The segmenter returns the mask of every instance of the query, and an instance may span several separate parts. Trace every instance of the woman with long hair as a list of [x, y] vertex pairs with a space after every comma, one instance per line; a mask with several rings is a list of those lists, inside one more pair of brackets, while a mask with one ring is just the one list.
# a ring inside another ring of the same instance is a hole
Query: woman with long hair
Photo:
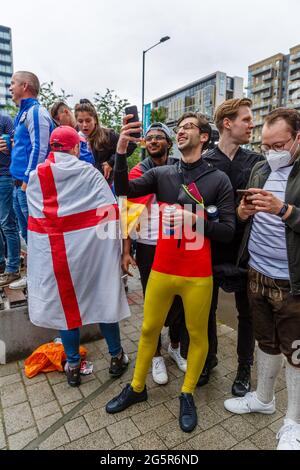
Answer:
[[[75, 116], [79, 130], [87, 140], [95, 160], [95, 166], [105, 177], [109, 184], [112, 183], [113, 177], [112, 171], [114, 166], [117, 143], [120, 135], [112, 129], [105, 128], [100, 125], [99, 118], [96, 109], [90, 101], [86, 99], [81, 99], [79, 103], [75, 107]], [[128, 148], [127, 157], [131, 155], [137, 146], [133, 144]]]

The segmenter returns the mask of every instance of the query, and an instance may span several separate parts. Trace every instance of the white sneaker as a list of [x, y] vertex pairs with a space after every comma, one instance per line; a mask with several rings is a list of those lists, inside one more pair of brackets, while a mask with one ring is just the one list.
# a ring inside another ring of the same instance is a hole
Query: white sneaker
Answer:
[[277, 450], [300, 450], [300, 424], [298, 424], [292, 420], [288, 419], [284, 419], [284, 424], [279, 431], [276, 436], [279, 441], [277, 448]]
[[15, 290], [19, 289], [23, 289], [27, 287], [27, 277], [25, 274], [25, 276], [18, 280], [14, 282], [9, 285], [9, 288], [13, 290], [15, 289]]
[[257, 397], [256, 392], [248, 392], [244, 397], [238, 398], [232, 398], [224, 401], [224, 405], [225, 409], [233, 413], [238, 414], [243, 414], [255, 412], [265, 414], [271, 414], [275, 413], [275, 397], [271, 402], [267, 404], [262, 403]]
[[186, 372], [187, 368], [187, 362], [180, 354], [180, 349], [179, 347], [175, 349], [169, 344], [168, 351], [169, 356], [173, 359], [176, 363], [178, 367], [181, 371]]
[[162, 356], [157, 356], [159, 357], [154, 357], [152, 360], [152, 375], [154, 382], [160, 385], [165, 385], [168, 381], [168, 377], [166, 368], [164, 360]]

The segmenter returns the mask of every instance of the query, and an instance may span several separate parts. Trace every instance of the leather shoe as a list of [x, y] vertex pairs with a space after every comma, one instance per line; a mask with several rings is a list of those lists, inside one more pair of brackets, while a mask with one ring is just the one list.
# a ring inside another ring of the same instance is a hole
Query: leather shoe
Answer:
[[218, 363], [218, 360], [216, 356], [210, 361], [205, 363], [205, 365], [198, 381], [197, 386], [202, 386], [206, 385], [209, 381], [211, 370], [216, 367]]
[[112, 414], [120, 412], [126, 409], [132, 405], [141, 402], [146, 401], [148, 397], [146, 387], [146, 385], [142, 393], [138, 393], [134, 391], [130, 384], [127, 384], [120, 394], [107, 403], [106, 408], [106, 412]]
[[181, 393], [180, 398], [179, 396], [180, 402], [180, 408], [179, 423], [180, 427], [183, 432], [192, 432], [197, 424], [197, 413], [196, 408], [194, 402], [193, 395], [189, 393]]
[[250, 392], [251, 386], [251, 369], [250, 365], [246, 364], [239, 364], [237, 374], [232, 386], [232, 395], [239, 397], [243, 397], [247, 394], [246, 393]]

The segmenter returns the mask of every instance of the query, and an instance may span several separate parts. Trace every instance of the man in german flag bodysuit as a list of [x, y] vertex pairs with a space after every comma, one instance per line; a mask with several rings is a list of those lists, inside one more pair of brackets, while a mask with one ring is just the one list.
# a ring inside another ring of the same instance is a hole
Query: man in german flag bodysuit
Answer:
[[[129, 265], [138, 266], [144, 296], [154, 260], [159, 230], [159, 206], [154, 193], [140, 198], [129, 199], [125, 198], [120, 199], [122, 208], [122, 231], [124, 235], [122, 261], [122, 270], [130, 276]], [[145, 144], [148, 157], [137, 164], [130, 172], [128, 176], [130, 180], [136, 179], [153, 168], [166, 165], [172, 165], [178, 162], [178, 158], [169, 157], [169, 153], [173, 144], [170, 130], [164, 123], [156, 122], [150, 125], [145, 134]], [[176, 364], [179, 369], [185, 373], [187, 365], [186, 361], [189, 344], [189, 339], [185, 324], [183, 307], [181, 298], [176, 296], [168, 314], [165, 325], [169, 327], [170, 342], [168, 349], [169, 356]], [[164, 358], [161, 353], [161, 334], [152, 361], [152, 377], [154, 382], [160, 385], [168, 383], [168, 373]], [[135, 260], [131, 255], [132, 239], [136, 240], [136, 255]]]
[[[187, 368], [180, 398], [180, 408], [179, 425], [184, 432], [191, 432], [197, 424], [197, 415], [193, 397], [193, 393], [205, 362], [208, 348], [207, 327], [212, 294], [212, 270], [210, 240], [231, 241], [235, 228], [235, 215], [233, 191], [229, 179], [225, 174], [206, 163], [201, 157], [202, 151], [207, 147], [211, 131], [208, 121], [201, 115], [194, 113], [185, 113], [178, 122], [176, 130], [178, 147], [182, 153], [182, 158], [176, 165], [153, 168], [141, 177], [129, 182], [125, 155], [128, 142], [137, 140], [130, 133], [141, 131], [139, 123], [125, 123], [118, 144], [115, 171], [115, 190], [118, 195], [125, 195], [131, 198], [155, 193], [161, 207], [159, 236], [154, 260], [146, 291], [144, 309], [144, 319], [133, 380], [131, 384], [126, 386], [121, 393], [107, 404], [106, 409], [107, 413], [117, 413], [136, 403], [147, 400], [145, 381], [157, 344], [158, 337], [175, 295], [179, 295], [183, 301], [186, 325], [189, 333], [190, 343], [187, 361]], [[208, 220], [208, 206], [214, 206], [218, 211], [218, 221]], [[168, 212], [174, 209], [175, 204], [176, 208], [168, 228]]]

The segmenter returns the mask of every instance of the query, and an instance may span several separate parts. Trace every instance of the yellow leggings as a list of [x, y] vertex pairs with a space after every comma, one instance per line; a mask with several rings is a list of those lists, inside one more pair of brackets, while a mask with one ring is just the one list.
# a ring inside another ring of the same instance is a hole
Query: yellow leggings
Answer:
[[200, 278], [189, 278], [178, 276], [159, 273], [152, 270], [147, 285], [145, 297], [144, 312], [144, 319], [142, 328], [142, 332], [139, 344], [132, 386], [135, 392], [142, 392], [144, 388], [147, 374], [156, 349], [159, 335], [164, 324], [169, 310], [173, 302], [175, 295], [181, 296], [184, 307], [186, 327], [189, 333], [190, 342], [187, 360], [187, 369], [182, 389], [182, 393], [193, 393], [205, 363], [208, 351], [208, 320], [212, 295], [212, 277]]

